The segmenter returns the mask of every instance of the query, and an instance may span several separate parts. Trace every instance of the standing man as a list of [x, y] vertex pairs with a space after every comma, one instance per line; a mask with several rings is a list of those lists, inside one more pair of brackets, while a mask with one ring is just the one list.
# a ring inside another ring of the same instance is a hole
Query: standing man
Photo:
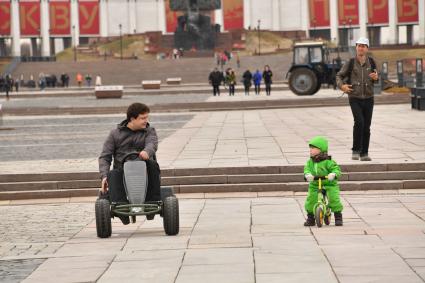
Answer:
[[210, 73], [209, 78], [209, 82], [213, 87], [213, 95], [216, 96], [216, 95], [220, 96], [220, 86], [223, 80], [223, 76], [222, 72], [218, 71], [217, 67], [216, 69], [215, 67], [214, 70]]
[[243, 77], [242, 75], [244, 87], [245, 92], [246, 93], [244, 94], [249, 96], [249, 91], [251, 86], [251, 82], [253, 77], [251, 72], [248, 70], [246, 70], [243, 75]]
[[258, 95], [260, 94], [260, 87], [262, 79], [262, 75], [260, 71], [257, 69], [253, 76], [253, 80], [255, 88], [255, 94]]
[[361, 37], [356, 42], [356, 57], [349, 60], [336, 75], [337, 86], [344, 92], [348, 94], [349, 101], [354, 120], [353, 135], [352, 160], [371, 161], [368, 153], [370, 138], [370, 128], [372, 117], [374, 103], [373, 90], [373, 85], [378, 79], [378, 73], [375, 61], [368, 55], [369, 39]]
[[[160, 169], [158, 164], [155, 160], [155, 156], [158, 146], [158, 138], [155, 129], [148, 124], [150, 110], [149, 107], [141, 103], [132, 103], [127, 110], [127, 118], [111, 131], [103, 146], [102, 152], [99, 158], [99, 171], [101, 176], [102, 184], [100, 190], [103, 196], [108, 192], [112, 202], [127, 202], [127, 197], [124, 186], [123, 179], [123, 159], [128, 153], [135, 152], [139, 152], [139, 158], [146, 162], [148, 178], [148, 184], [146, 197], [146, 201], [157, 201], [161, 199], [160, 192]], [[130, 223], [129, 216], [118, 216], [125, 225]], [[113, 160], [113, 170], [109, 169]]]
[[268, 64], [264, 68], [263, 77], [265, 85], [266, 91], [266, 95], [269, 96], [271, 95], [271, 90], [272, 78], [273, 74]]

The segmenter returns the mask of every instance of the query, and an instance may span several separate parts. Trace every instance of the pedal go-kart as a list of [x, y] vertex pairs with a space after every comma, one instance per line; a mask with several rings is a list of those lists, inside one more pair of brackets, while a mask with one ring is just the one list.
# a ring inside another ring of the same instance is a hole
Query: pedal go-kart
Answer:
[[330, 223], [331, 215], [331, 211], [328, 205], [328, 200], [326, 192], [326, 190], [322, 184], [322, 180], [327, 178], [327, 176], [317, 176], [313, 178], [315, 179], [313, 180], [318, 180], [318, 200], [313, 209], [316, 223], [317, 227], [322, 227], [324, 222], [327, 225], [331, 224]]
[[95, 207], [95, 212], [97, 236], [101, 238], [107, 238], [111, 236], [112, 232], [111, 218], [118, 216], [130, 216], [132, 224], [136, 222], [136, 216], [146, 216], [147, 220], [152, 220], [157, 213], [163, 218], [163, 224], [164, 230], [167, 235], [177, 235], [179, 232], [179, 207], [178, 200], [174, 194], [171, 187], [161, 187], [161, 201], [145, 201], [147, 190], [147, 185], [148, 181], [146, 163], [138, 158], [134, 160], [127, 160], [132, 156], [138, 156], [138, 152], [133, 152], [128, 154], [124, 157], [123, 174], [125, 190], [127, 195], [128, 203], [111, 202], [109, 198], [104, 198], [100, 197], [96, 200]]

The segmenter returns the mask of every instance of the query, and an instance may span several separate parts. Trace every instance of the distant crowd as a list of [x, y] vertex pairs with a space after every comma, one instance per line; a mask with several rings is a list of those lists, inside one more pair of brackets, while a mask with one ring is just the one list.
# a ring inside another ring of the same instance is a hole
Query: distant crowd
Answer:
[[[251, 86], [254, 85], [254, 89], [255, 95], [260, 95], [262, 82], [264, 82], [267, 97], [271, 95], [271, 89], [273, 73], [271, 70], [269, 65], [265, 65], [262, 73], [258, 69], [253, 73], [249, 70], [247, 70], [243, 73], [241, 82], [244, 86], [245, 95], [249, 96], [250, 92]], [[219, 71], [216, 67], [209, 75], [208, 79], [213, 88], [213, 96], [220, 95], [220, 87], [222, 84], [226, 88], [228, 88], [229, 96], [234, 96], [235, 90], [235, 85], [237, 84], [236, 75], [235, 71], [231, 68], [227, 68], [224, 72]]]
[[[5, 92], [8, 99], [9, 97], [9, 93], [14, 91], [18, 92], [20, 87], [33, 88], [39, 87], [41, 91], [46, 88], [64, 87], [68, 88], [70, 84], [70, 77], [67, 73], [63, 73], [58, 77], [54, 74], [44, 74], [42, 71], [38, 76], [38, 80], [35, 80], [33, 75], [30, 75], [28, 80], [24, 80], [24, 75], [22, 75], [18, 78], [14, 78], [9, 74], [0, 77], [0, 92]], [[91, 88], [92, 82], [92, 77], [89, 73], [84, 76], [80, 73], [77, 73], [76, 78], [76, 82], [79, 87], [86, 86]], [[102, 83], [100, 75], [97, 75], [95, 79], [95, 85], [98, 86], [102, 85]]]

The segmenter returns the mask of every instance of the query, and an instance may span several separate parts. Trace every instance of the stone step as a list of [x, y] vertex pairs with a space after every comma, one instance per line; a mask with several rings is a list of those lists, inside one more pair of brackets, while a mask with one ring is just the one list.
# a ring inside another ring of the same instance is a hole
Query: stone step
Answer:
[[[307, 192], [308, 184], [305, 182], [290, 182], [288, 183], [257, 183], [235, 184], [214, 184], [192, 185], [177, 185], [171, 186], [175, 193], [210, 193], [233, 192], [256, 192], [279, 191]], [[97, 188], [82, 188], [80, 189], [64, 189], [42, 190], [3, 191], [0, 191], [0, 200], [32, 199], [41, 198], [65, 198], [72, 197], [95, 196], [99, 193]], [[391, 180], [389, 181], [340, 181], [340, 187], [342, 191], [379, 190], [400, 190], [421, 189], [425, 189], [425, 180]]]
[[[303, 182], [304, 180], [303, 174], [297, 173], [299, 174], [261, 174], [239, 175], [219, 175], [191, 176], [169, 177], [162, 177], [162, 184], [167, 186], [180, 185], [212, 184], [234, 184], [257, 183], [273, 183], [296, 182]], [[397, 171], [393, 172], [361, 172], [343, 173], [339, 181], [369, 181], [392, 180], [425, 180], [425, 171], [408, 171], [402, 172]]]
[[[224, 175], [228, 176], [235, 175], [249, 175], [272, 174], [302, 174], [303, 170], [303, 165], [290, 165], [286, 166], [263, 166], [241, 167], [228, 167], [206, 168], [162, 169], [161, 172], [162, 177], [203, 176], [209, 176]], [[58, 181], [81, 180], [100, 180], [99, 172], [74, 172], [70, 173], [52, 173], [30, 174], [0, 174], [0, 183], [23, 182]], [[340, 166], [343, 174], [359, 172], [365, 172], [369, 173], [380, 172], [381, 174], [385, 172], [416, 172], [425, 171], [425, 163], [415, 163], [401, 163], [379, 164], [375, 163], [359, 164], [348, 164]], [[353, 174], [350, 174], [355, 178]]]
[[98, 189], [92, 188], [85, 188], [87, 189], [71, 190], [47, 190], [25, 191], [16, 191], [0, 192], [0, 200], [10, 200], [31, 199], [54, 198], [59, 198], [80, 197], [93, 196], [97, 196], [98, 192]]
[[[308, 184], [305, 182], [290, 182], [288, 183], [257, 183], [235, 184], [214, 184], [192, 185], [179, 185], [172, 186], [174, 191], [177, 193], [203, 193], [226, 192], [253, 192], [276, 191], [284, 191], [307, 192]], [[425, 188], [425, 180], [390, 180], [388, 181], [343, 181], [339, 182], [341, 190], [348, 191], [371, 190], [392, 190], [415, 189], [420, 189]]]
[[84, 188], [98, 188], [101, 182], [98, 178], [97, 180], [79, 180], [57, 181], [50, 181], [28, 182], [20, 182], [0, 183], [0, 192], [7, 191], [9, 192], [14, 191], [30, 191], [45, 190], [43, 191], [52, 190], [67, 190], [69, 189], [74, 190], [78, 190]]

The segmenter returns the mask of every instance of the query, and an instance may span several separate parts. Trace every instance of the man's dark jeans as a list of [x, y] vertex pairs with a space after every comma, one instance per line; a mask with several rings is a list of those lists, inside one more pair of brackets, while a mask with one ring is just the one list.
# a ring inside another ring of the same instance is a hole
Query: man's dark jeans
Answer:
[[360, 156], [364, 156], [368, 155], [369, 144], [370, 140], [370, 129], [373, 111], [374, 101], [373, 97], [368, 99], [350, 98], [349, 97], [349, 101], [351, 108], [354, 120], [353, 135], [353, 146], [352, 148], [353, 152], [360, 153]]
[[271, 83], [267, 83], [265, 84], [266, 88], [266, 95], [269, 96], [270, 96], [271, 92]]
[[[114, 169], [109, 172], [107, 177], [109, 188], [109, 194], [111, 202], [123, 202], [127, 203], [127, 196], [124, 185], [123, 178], [123, 169]], [[146, 163], [147, 167], [148, 179], [148, 185], [146, 197], [146, 201], [157, 201], [161, 200], [160, 189], [160, 170], [159, 166], [157, 162], [153, 160], [147, 160]]]
[[213, 85], [213, 95], [216, 96], [216, 95], [220, 96], [220, 90], [219, 85]]
[[258, 94], [260, 93], [260, 85], [259, 84], [255, 84], [255, 94], [259, 95]]

